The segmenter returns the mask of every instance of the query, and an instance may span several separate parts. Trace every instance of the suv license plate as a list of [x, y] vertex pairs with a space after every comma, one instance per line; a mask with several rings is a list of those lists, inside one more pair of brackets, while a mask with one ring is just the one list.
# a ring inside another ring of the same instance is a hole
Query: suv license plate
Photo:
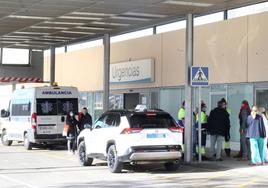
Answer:
[[166, 138], [166, 134], [152, 133], [148, 134], [147, 133], [147, 138]]

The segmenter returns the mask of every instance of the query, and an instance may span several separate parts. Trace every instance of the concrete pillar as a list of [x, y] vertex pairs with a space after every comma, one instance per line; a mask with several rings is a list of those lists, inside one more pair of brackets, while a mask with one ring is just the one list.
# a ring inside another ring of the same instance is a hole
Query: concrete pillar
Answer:
[[104, 49], [104, 66], [103, 73], [104, 71], [104, 76], [103, 81], [104, 79], [103, 86], [103, 110], [104, 112], [108, 110], [109, 108], [109, 93], [110, 69], [110, 36], [109, 34], [105, 34], [103, 39]]
[[224, 20], [227, 20], [228, 18], [228, 11], [226, 9], [224, 12]]
[[190, 68], [193, 64], [193, 14], [187, 14], [186, 21], [186, 51], [185, 72], [185, 108], [186, 112], [185, 123], [185, 129], [184, 150], [184, 161], [188, 163], [190, 163], [192, 160], [193, 143], [192, 142], [192, 123], [193, 117], [192, 98], [193, 90], [190, 84]]
[[55, 47], [51, 47], [50, 50], [51, 54], [50, 52], [50, 84], [52, 85], [55, 81]]
[[153, 34], [156, 35], [157, 34], [157, 30], [155, 25], [153, 28]]

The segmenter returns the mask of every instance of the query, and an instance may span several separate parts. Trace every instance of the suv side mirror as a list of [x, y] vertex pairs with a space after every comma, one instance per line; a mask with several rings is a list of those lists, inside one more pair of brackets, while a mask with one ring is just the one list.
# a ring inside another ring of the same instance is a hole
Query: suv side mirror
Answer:
[[10, 113], [7, 111], [3, 109], [1, 111], [1, 117], [9, 117]]

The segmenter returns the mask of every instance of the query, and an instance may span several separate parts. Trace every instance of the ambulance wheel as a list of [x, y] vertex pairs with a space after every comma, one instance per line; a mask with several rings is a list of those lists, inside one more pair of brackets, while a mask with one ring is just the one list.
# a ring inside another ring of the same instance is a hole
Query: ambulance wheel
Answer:
[[1, 141], [4, 146], [9, 146], [13, 143], [12, 142], [11, 140], [8, 140], [7, 135], [5, 130], [3, 131], [2, 132], [1, 137]]
[[24, 138], [24, 146], [26, 150], [32, 150], [32, 146], [33, 144], [29, 141], [28, 134], [29, 133], [25, 133]]

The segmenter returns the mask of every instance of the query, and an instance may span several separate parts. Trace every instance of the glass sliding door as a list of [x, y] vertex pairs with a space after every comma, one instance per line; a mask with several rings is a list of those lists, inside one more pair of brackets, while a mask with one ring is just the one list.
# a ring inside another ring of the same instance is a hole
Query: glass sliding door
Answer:
[[266, 110], [267, 112], [268, 108], [268, 88], [264, 89], [256, 89], [256, 105], [260, 107], [264, 107]]

